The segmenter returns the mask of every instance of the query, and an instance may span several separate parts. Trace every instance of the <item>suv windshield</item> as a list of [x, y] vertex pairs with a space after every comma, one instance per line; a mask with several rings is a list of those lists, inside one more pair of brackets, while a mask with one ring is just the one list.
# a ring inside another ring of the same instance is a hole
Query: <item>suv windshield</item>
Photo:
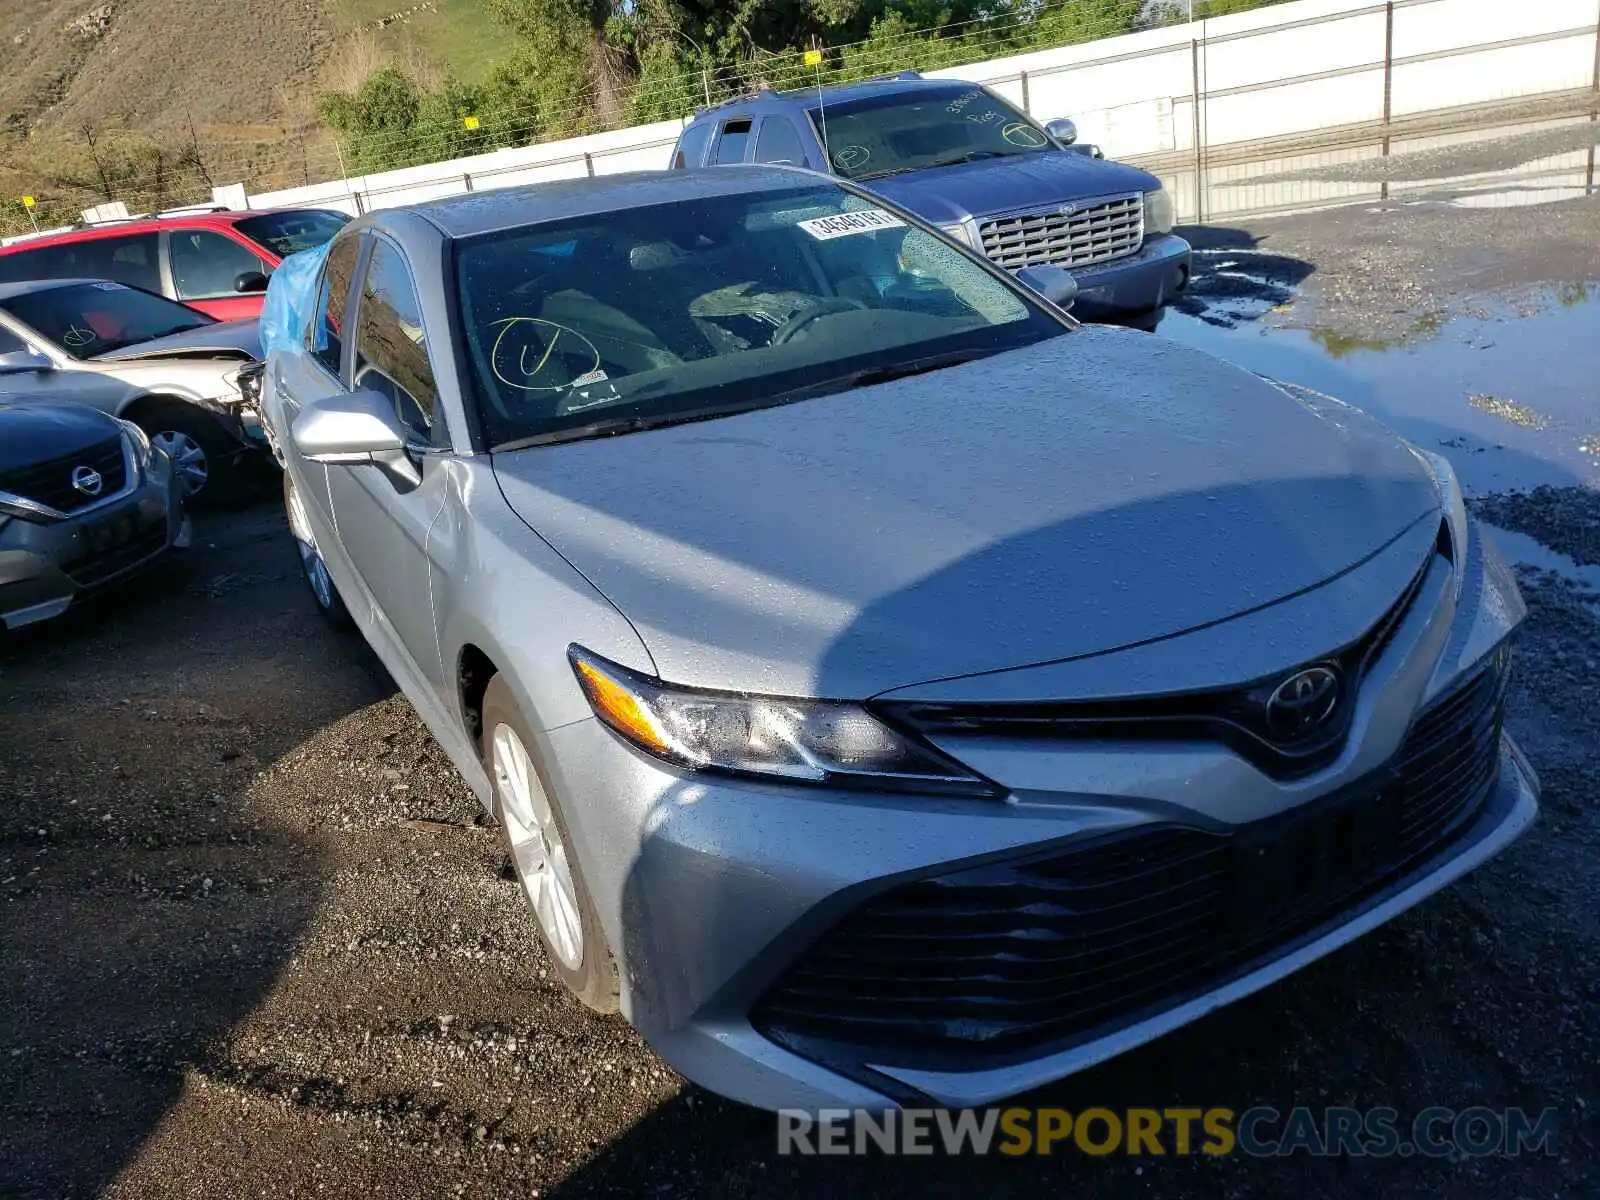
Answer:
[[810, 119], [826, 145], [835, 171], [848, 179], [867, 179], [888, 174], [990, 158], [1038, 152], [1053, 146], [1044, 131], [1015, 109], [981, 87], [971, 87], [964, 90], [918, 89], [810, 109]]
[[722, 196], [623, 210], [472, 238], [457, 248], [458, 303], [483, 423], [494, 445], [596, 436], [782, 403], [1036, 343], [1070, 328], [982, 265], [930, 234], [838, 187], [808, 187]]
[[213, 323], [211, 318], [182, 304], [114, 282], [89, 282], [42, 288], [0, 300], [0, 307], [75, 359], [89, 359], [131, 345]]
[[321, 210], [298, 210], [264, 214], [239, 220], [234, 226], [237, 230], [281, 259], [298, 252], [319, 247], [329, 241], [351, 219], [343, 213]]

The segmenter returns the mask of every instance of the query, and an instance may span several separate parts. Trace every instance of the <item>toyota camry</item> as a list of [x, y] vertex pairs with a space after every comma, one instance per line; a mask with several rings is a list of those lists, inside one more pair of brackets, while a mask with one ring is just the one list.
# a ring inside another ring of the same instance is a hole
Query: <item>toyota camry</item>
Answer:
[[983, 1104], [1080, 1070], [1271, 983], [1400, 913], [1505, 848], [1536, 816], [1537, 778], [1501, 725], [1511, 639], [1525, 612], [1510, 571], [1467, 511], [1452, 467], [1341, 402], [1131, 330], [1079, 326], [1059, 267], [1008, 274], [909, 214], [848, 184], [800, 170], [756, 167], [595, 178], [465, 196], [365, 215], [332, 241], [303, 344], [272, 353], [263, 390], [268, 432], [284, 463], [289, 520], [317, 607], [365, 635], [499, 825], [553, 969], [583, 1003], [624, 1013], [674, 1067], [708, 1088], [768, 1108]]

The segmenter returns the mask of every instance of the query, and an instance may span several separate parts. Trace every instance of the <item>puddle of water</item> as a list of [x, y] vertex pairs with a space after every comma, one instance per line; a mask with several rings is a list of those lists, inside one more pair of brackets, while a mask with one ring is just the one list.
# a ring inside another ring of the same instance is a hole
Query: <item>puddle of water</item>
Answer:
[[1529, 535], [1484, 523], [1496, 546], [1509, 561], [1550, 571], [1584, 585], [1595, 592], [1596, 597], [1600, 597], [1600, 566], [1580, 564], [1568, 556], [1550, 549]]
[[1400, 340], [1388, 342], [1270, 327], [1253, 318], [1293, 299], [1277, 284], [1259, 290], [1167, 312], [1155, 335], [1203, 349], [1244, 368], [1295, 382], [1361, 406], [1425, 448], [1443, 451], [1454, 463], [1468, 493], [1531, 488], [1540, 484], [1600, 486], [1600, 291], [1581, 287], [1483, 306], [1471, 315], [1447, 321], [1428, 313]]

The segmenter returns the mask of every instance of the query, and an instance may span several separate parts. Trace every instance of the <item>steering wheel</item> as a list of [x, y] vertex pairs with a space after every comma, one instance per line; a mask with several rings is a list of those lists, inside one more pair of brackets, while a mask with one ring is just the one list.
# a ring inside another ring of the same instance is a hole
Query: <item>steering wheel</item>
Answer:
[[867, 305], [857, 300], [840, 297], [823, 298], [815, 305], [795, 314], [776, 330], [769, 341], [770, 347], [787, 343], [801, 330], [819, 317], [866, 309]]

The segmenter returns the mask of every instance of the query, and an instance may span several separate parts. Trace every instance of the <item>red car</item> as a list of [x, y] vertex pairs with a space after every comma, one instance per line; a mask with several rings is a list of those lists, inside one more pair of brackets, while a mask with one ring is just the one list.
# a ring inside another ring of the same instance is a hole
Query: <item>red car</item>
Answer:
[[65, 232], [26, 239], [0, 248], [0, 283], [69, 278], [108, 279], [134, 285], [184, 303], [221, 320], [259, 317], [269, 276], [285, 256], [325, 244], [351, 218], [339, 211], [318, 209], [273, 209], [252, 211], [225, 211], [139, 218], [93, 225]]

